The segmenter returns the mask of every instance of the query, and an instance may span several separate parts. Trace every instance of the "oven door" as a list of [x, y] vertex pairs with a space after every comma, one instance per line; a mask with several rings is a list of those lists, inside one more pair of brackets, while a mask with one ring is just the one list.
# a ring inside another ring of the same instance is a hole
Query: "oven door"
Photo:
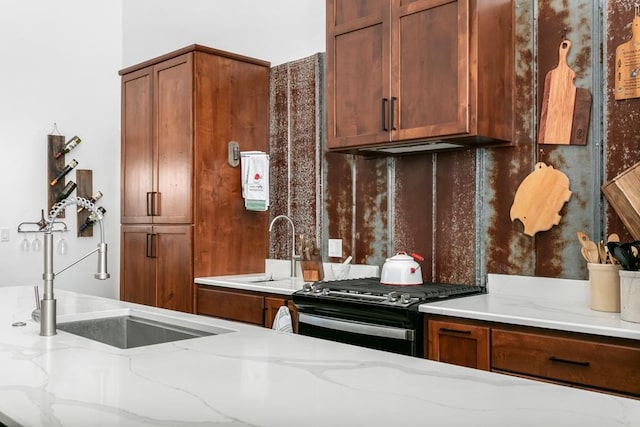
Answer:
[[304, 335], [380, 350], [412, 356], [419, 356], [417, 341], [417, 330], [362, 322], [299, 312], [298, 317], [298, 333]]

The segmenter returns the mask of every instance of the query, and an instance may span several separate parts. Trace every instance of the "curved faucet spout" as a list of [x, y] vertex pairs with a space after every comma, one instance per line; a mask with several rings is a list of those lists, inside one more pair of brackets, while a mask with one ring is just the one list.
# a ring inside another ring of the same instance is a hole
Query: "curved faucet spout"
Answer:
[[[56, 275], [61, 273], [89, 256], [95, 252], [99, 252], [97, 272], [95, 278], [101, 280], [105, 280], [111, 276], [107, 271], [107, 246], [104, 241], [103, 218], [102, 212], [99, 211], [91, 201], [80, 197], [72, 197], [63, 200], [55, 205], [51, 211], [46, 223], [44, 231], [44, 269], [43, 273], [44, 287], [44, 295], [40, 305], [40, 336], [50, 336], [56, 334], [56, 301], [54, 297], [54, 279]], [[57, 273], [54, 273], [53, 266], [53, 237], [52, 233], [53, 223], [61, 210], [72, 205], [79, 205], [91, 211], [95, 216], [100, 226], [100, 242], [97, 248], [88, 253], [61, 270]]]
[[295, 227], [293, 221], [286, 215], [277, 215], [271, 222], [269, 226], [269, 232], [271, 232], [274, 224], [277, 220], [281, 219], [285, 219], [290, 224], [292, 232], [291, 248], [291, 266], [290, 277], [295, 277], [296, 275], [295, 261], [300, 258], [299, 255], [296, 255], [295, 242], [296, 235], [295, 231]]

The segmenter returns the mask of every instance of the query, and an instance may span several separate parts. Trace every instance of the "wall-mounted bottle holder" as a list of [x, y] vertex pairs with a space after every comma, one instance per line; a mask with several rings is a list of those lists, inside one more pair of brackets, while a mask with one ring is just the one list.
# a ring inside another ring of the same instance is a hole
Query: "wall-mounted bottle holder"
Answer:
[[[69, 141], [65, 142], [65, 136], [58, 134], [49, 134], [48, 139], [48, 207], [49, 211], [57, 202], [71, 196], [75, 190], [77, 196], [93, 201], [93, 195], [92, 170], [84, 169], [74, 169], [78, 163], [75, 159], [68, 162], [65, 159], [65, 155], [79, 144], [81, 140], [78, 136], [72, 137]], [[91, 214], [87, 209], [77, 209], [77, 237], [89, 237], [93, 236], [93, 224], [86, 226], [81, 230], [81, 229]], [[69, 173], [75, 170], [75, 181], [68, 179]], [[65, 218], [65, 208], [58, 213], [58, 218]], [[55, 124], [53, 133], [57, 133], [57, 128]]]

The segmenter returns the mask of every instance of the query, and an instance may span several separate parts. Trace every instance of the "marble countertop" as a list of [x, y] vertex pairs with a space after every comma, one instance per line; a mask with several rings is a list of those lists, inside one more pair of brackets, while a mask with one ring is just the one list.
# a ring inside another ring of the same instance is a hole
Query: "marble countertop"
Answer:
[[419, 310], [424, 313], [447, 315], [458, 317], [575, 332], [624, 338], [640, 340], [640, 323], [634, 323], [621, 320], [619, 313], [596, 311], [590, 308], [589, 282], [582, 280], [555, 279], [535, 277], [489, 274], [486, 294], [420, 305]]
[[[265, 272], [261, 273], [230, 275], [206, 277], [198, 277], [194, 279], [195, 284], [246, 290], [285, 295], [291, 295], [296, 291], [302, 289], [304, 282], [300, 268], [297, 263], [298, 272], [296, 277], [290, 277], [290, 261], [282, 260], [267, 259], [265, 262]], [[378, 266], [365, 265], [359, 264], [350, 264], [348, 273], [345, 278], [349, 279], [365, 277], [376, 277], [380, 274]], [[323, 263], [323, 268], [325, 275], [325, 279], [330, 280], [336, 279], [334, 272], [333, 266], [338, 265], [334, 263]]]
[[[235, 331], [230, 333], [125, 350], [98, 343], [60, 331], [52, 337], [39, 337], [39, 325], [29, 319], [33, 304], [33, 289], [29, 287], [0, 287], [0, 419], [7, 423], [7, 417], [24, 426], [198, 426], [211, 425], [240, 426], [425, 426], [497, 426], [631, 426], [640, 424], [640, 401], [544, 383], [265, 329], [259, 327], [57, 290], [58, 321], [92, 317], [129, 310], [142, 311], [171, 319], [194, 322]], [[12, 327], [16, 321], [24, 321], [26, 326]]]

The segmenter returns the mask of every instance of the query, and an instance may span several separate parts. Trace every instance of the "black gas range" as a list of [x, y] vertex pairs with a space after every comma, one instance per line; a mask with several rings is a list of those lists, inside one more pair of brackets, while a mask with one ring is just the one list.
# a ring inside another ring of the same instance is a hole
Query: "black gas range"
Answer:
[[334, 281], [318, 282], [307, 284], [300, 290], [293, 294], [293, 299], [298, 311], [298, 330], [300, 334], [408, 355], [423, 356], [423, 329], [418, 310], [420, 304], [447, 299], [484, 293], [484, 288], [478, 286], [432, 283], [425, 283], [421, 285], [399, 286], [381, 284], [379, 278], [362, 278]]

